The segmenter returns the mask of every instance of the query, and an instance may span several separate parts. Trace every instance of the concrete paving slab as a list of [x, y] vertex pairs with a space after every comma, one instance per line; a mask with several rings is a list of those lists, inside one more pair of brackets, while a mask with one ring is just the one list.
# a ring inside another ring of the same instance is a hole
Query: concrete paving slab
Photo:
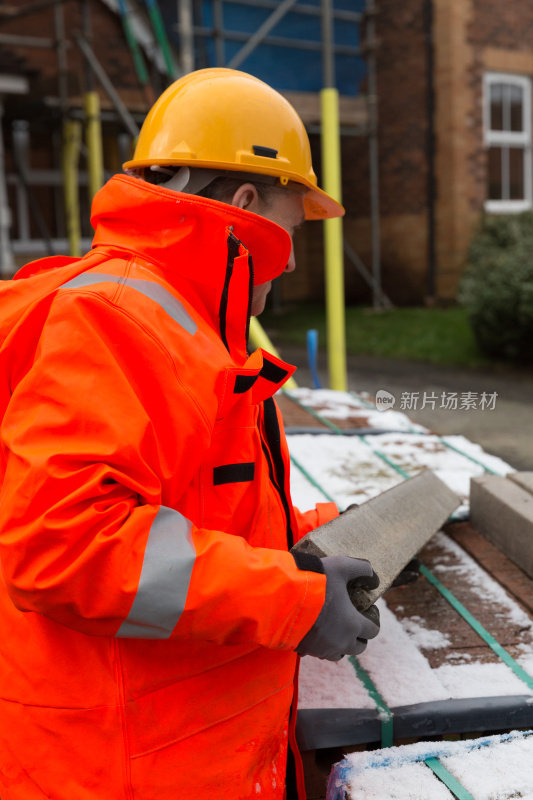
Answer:
[[514, 562], [529, 575], [533, 577], [533, 495], [515, 482], [501, 476], [486, 475], [471, 479], [470, 506], [470, 519], [473, 526], [483, 534]]
[[407, 564], [442, 526], [460, 503], [459, 498], [431, 470], [423, 470], [415, 476], [397, 485], [357, 507], [346, 511], [335, 519], [309, 533], [294, 546], [293, 550], [311, 553], [318, 556], [345, 555], [369, 560], [381, 580], [378, 589], [367, 591], [358, 588], [350, 591], [350, 596], [355, 606], [361, 610], [365, 610], [392, 585], [393, 581]]
[[531, 472], [520, 472], [510, 473], [507, 477], [522, 488], [529, 492], [531, 494], [533, 494], [533, 471]]

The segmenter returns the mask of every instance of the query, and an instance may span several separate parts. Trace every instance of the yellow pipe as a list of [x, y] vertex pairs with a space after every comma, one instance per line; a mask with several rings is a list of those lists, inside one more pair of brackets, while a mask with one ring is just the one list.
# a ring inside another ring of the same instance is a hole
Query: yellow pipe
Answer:
[[[279, 358], [279, 354], [262, 327], [256, 317], [251, 317], [250, 324], [250, 339], [254, 347], [264, 349], [270, 352], [274, 355]], [[296, 382], [291, 376], [284, 385], [284, 388], [292, 389], [298, 387]]]
[[85, 94], [86, 138], [88, 171], [89, 202], [91, 202], [95, 194], [102, 186], [104, 179], [102, 138], [100, 115], [100, 102], [98, 92], [92, 91]]
[[[326, 302], [328, 362], [330, 386], [334, 390], [347, 391], [344, 284], [343, 233], [342, 218], [324, 220], [324, 242], [326, 277]], [[322, 134], [322, 180], [325, 191], [342, 203], [341, 163], [338, 100], [338, 91], [333, 88], [326, 88], [321, 91]]]
[[67, 119], [63, 124], [62, 170], [63, 174], [64, 194], [67, 234], [69, 242], [69, 254], [75, 258], [81, 255], [81, 237], [80, 214], [78, 187], [78, 165], [81, 146], [81, 122]]

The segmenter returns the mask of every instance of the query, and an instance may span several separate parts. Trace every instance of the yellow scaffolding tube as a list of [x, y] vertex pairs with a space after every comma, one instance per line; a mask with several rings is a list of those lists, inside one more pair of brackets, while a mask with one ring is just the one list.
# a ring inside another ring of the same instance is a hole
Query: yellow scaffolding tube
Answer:
[[[343, 240], [342, 218], [324, 220], [324, 239], [326, 278], [326, 301], [328, 364], [330, 387], [335, 390], [347, 391], [344, 282]], [[338, 91], [334, 88], [323, 88], [321, 94], [322, 136], [321, 140], [322, 150], [322, 166], [323, 188], [339, 202], [342, 202], [340, 141], [338, 99]]]
[[69, 244], [69, 254], [75, 258], [81, 255], [81, 233], [78, 185], [78, 166], [81, 147], [82, 133], [81, 121], [66, 119], [63, 124], [62, 171], [63, 175], [64, 197], [67, 233]]
[[[255, 347], [264, 349], [270, 352], [274, 355], [279, 358], [279, 354], [259, 322], [256, 317], [251, 317], [250, 324], [250, 340]], [[292, 389], [297, 387], [296, 381], [291, 376], [284, 385], [284, 388]]]
[[87, 151], [88, 179], [89, 200], [91, 202], [95, 194], [102, 186], [104, 179], [102, 138], [100, 114], [100, 100], [97, 91], [90, 91], [85, 94], [85, 135]]

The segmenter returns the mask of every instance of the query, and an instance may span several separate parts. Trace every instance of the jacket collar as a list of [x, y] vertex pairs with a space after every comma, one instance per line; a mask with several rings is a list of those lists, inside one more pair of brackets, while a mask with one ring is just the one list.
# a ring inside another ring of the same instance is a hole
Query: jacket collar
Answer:
[[95, 231], [93, 246], [109, 246], [130, 251], [157, 263], [174, 275], [194, 280], [198, 279], [198, 260], [200, 247], [207, 250], [211, 262], [206, 268], [207, 274], [202, 276], [202, 281], [216, 283], [224, 280], [225, 269], [227, 230], [231, 230], [253, 258], [254, 286], [276, 278], [283, 272], [290, 256], [291, 242], [288, 233], [278, 225], [263, 217], [221, 202], [169, 190], [126, 175], [116, 175], [109, 180], [94, 198], [91, 221]]
[[272, 280], [283, 272], [290, 256], [291, 241], [287, 232], [276, 224], [260, 216], [220, 202], [169, 190], [126, 175], [116, 175], [94, 197], [91, 221], [95, 230], [93, 248], [105, 248], [129, 253], [158, 266], [163, 276], [220, 335], [227, 349], [237, 362], [242, 364], [246, 357], [250, 305], [253, 286]]

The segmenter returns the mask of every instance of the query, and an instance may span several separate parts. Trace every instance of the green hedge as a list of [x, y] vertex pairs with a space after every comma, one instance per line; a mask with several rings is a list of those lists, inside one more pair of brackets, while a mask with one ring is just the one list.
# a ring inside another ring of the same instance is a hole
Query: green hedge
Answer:
[[504, 359], [533, 361], [533, 213], [527, 212], [519, 215], [499, 216], [486, 216], [469, 249], [467, 266], [461, 280], [458, 298], [465, 307], [478, 345], [487, 355]]

